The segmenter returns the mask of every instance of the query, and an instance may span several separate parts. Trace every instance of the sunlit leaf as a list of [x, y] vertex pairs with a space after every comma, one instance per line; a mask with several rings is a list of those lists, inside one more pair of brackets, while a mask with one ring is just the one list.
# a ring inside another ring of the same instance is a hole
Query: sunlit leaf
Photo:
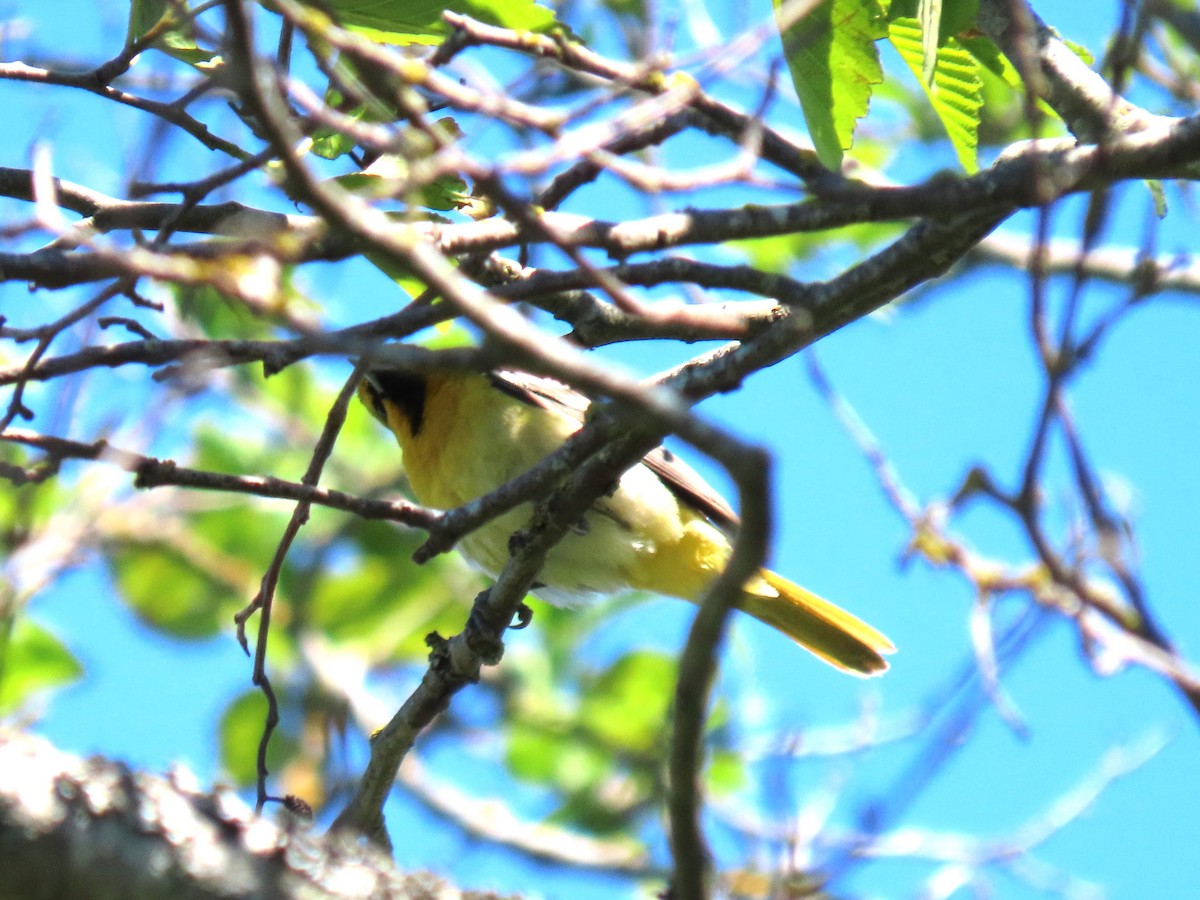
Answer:
[[442, 17], [444, 10], [464, 14], [484, 23], [520, 31], [548, 32], [558, 24], [551, 10], [531, 0], [416, 0], [404, 2], [387, 2], [383, 0], [331, 0], [326, 5], [338, 22], [376, 41], [402, 45], [440, 43], [449, 33], [449, 28]]
[[936, 62], [930, 83], [924, 76], [923, 38], [920, 24], [916, 18], [896, 17], [889, 22], [889, 39], [908, 66], [920, 80], [921, 85], [943, 125], [962, 167], [969, 173], [977, 171], [978, 132], [983, 99], [982, 80], [979, 71], [979, 61], [952, 36], [936, 50]]
[[[875, 41], [887, 35], [886, 23], [874, 0], [823, 0], [799, 20], [791, 23], [781, 21], [784, 52], [814, 146], [822, 162], [832, 170], [840, 167], [843, 152], [851, 147], [856, 121], [867, 113], [873, 86], [882, 82], [883, 76]], [[781, 0], [773, 0], [777, 17], [786, 16], [789, 4]]]
[[746, 765], [741, 755], [730, 751], [716, 750], [710, 754], [705, 773], [706, 783], [714, 793], [723, 794], [731, 793], [743, 787], [747, 781]]

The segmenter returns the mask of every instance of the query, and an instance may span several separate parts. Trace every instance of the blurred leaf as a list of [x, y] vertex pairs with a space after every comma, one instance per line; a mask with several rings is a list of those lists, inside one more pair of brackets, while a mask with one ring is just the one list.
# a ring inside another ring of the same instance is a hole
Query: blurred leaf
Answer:
[[[194, 40], [190, 23], [175, 22], [153, 43], [154, 47], [184, 62], [198, 66], [204, 66], [220, 59], [217, 53], [201, 48]], [[126, 41], [130, 43], [144, 36], [164, 18], [174, 19], [175, 13], [170, 0], [131, 0]]]
[[[0, 555], [6, 555], [26, 539], [29, 534], [48, 521], [59, 508], [67, 493], [55, 478], [39, 483], [29, 483], [16, 487], [6, 483], [4, 490], [0, 490]], [[0, 442], [0, 461], [24, 468], [40, 464], [39, 455], [15, 443]]]
[[[263, 734], [268, 703], [260, 690], [252, 689], [236, 698], [223, 713], [219, 725], [219, 754], [221, 766], [238, 787], [254, 785], [257, 775], [257, 748]], [[288, 730], [282, 720], [272, 736], [267, 753], [267, 768], [273, 772], [280, 772], [297, 751], [298, 741]]]
[[509, 768], [518, 776], [553, 788], [568, 795], [593, 789], [610, 771], [612, 766], [611, 756], [592, 744], [539, 724], [516, 723], [511, 729], [508, 740], [507, 759]]
[[398, 192], [407, 186], [403, 178], [391, 178], [371, 172], [355, 172], [336, 176], [332, 180], [345, 190], [373, 199], [395, 199], [413, 203], [427, 209], [442, 211], [456, 210], [473, 202], [465, 181], [459, 177], [450, 175], [441, 176], [434, 181], [420, 186], [415, 196], [400, 196]]
[[391, 528], [396, 544], [380, 556], [362, 558], [355, 562], [351, 571], [341, 574], [324, 573], [312, 590], [310, 622], [341, 645], [350, 645], [377, 664], [424, 660], [429, 656], [425, 638], [431, 631], [447, 634], [460, 630], [465, 622], [476, 585], [456, 592], [455, 587], [463, 587], [462, 580], [448, 573], [452, 560], [417, 567], [409, 558], [413, 544], [402, 540], [402, 530]]
[[615, 14], [633, 17], [644, 23], [647, 18], [647, 13], [645, 0], [603, 0], [605, 6]]
[[1155, 179], [1149, 179], [1144, 182], [1152, 198], [1155, 214], [1160, 220], [1165, 218], [1168, 213], [1168, 205], [1164, 186], [1162, 181]]
[[676, 661], [666, 654], [649, 651], [636, 651], [621, 658], [586, 687], [581, 708], [581, 718], [584, 726], [613, 747], [639, 753], [648, 753], [661, 746], [669, 708], [674, 692]]
[[979, 0], [943, 0], [938, 31], [938, 44], [943, 46], [949, 37], [961, 37], [965, 32], [975, 32], [979, 8]]
[[60, 687], [81, 677], [85, 669], [61, 641], [50, 632], [25, 616], [19, 616], [0, 646], [0, 716], [20, 708], [34, 694], [40, 691]]
[[[626, 832], [632, 825], [630, 817], [634, 804], [630, 802], [621, 802], [617, 791], [587, 790], [571, 794], [564, 805], [551, 817], [552, 821], [597, 835], [608, 836]], [[628, 794], [628, 800], [644, 799], [646, 792], [635, 787], [622, 793]]]
[[460, 177], [452, 175], [445, 175], [440, 177], [433, 182], [422, 186], [421, 193], [421, 202], [424, 207], [434, 210], [448, 211], [460, 209], [472, 203], [474, 199], [469, 192], [467, 183]]
[[319, 307], [291, 287], [291, 269], [284, 269], [282, 289], [277, 304], [270, 309], [259, 308], [251, 310], [240, 300], [233, 299], [210, 285], [177, 285], [172, 288], [180, 318], [199, 327], [207, 337], [224, 338], [264, 339], [274, 335], [271, 313], [311, 316], [320, 311]]
[[118, 588], [135, 613], [147, 623], [174, 636], [184, 638], [208, 637], [230, 626], [232, 613], [245, 603], [272, 554], [281, 533], [286, 514], [259, 509], [247, 501], [226, 499], [219, 507], [191, 512], [177, 528], [167, 529], [163, 535], [131, 533], [108, 549]]
[[720, 749], [711, 751], [705, 773], [706, 782], [710, 790], [717, 794], [729, 794], [741, 788], [746, 784], [747, 776], [745, 761], [738, 753]]
[[1084, 45], [1064, 37], [1062, 38], [1064, 45], [1079, 57], [1087, 66], [1092, 66], [1095, 62], [1094, 54]]
[[[343, 132], [328, 126], [321, 126], [312, 133], [312, 153], [321, 158], [329, 160], [333, 160], [351, 152], [355, 148], [356, 144], [352, 138]], [[346, 114], [352, 119], [359, 120], [365, 111], [365, 107], [360, 107]]]
[[724, 246], [744, 252], [752, 265], [764, 271], [787, 274], [799, 263], [830, 254], [840, 246], [847, 246], [864, 253], [898, 236], [905, 227], [899, 223], [880, 222], [857, 224], [827, 232], [783, 235], [726, 242]]
[[[824, 0], [782, 32], [784, 52], [814, 146], [822, 162], [833, 171], [840, 168], [843, 151], [850, 149], [857, 120], [867, 113], [873, 85], [882, 83], [883, 77], [875, 41], [888, 35], [886, 23], [875, 0]], [[788, 6], [783, 0], [773, 0], [777, 15]]]
[[144, 622], [175, 637], [192, 639], [212, 636], [229, 625], [231, 614], [236, 605], [228, 587], [186, 559], [175, 549], [164, 544], [123, 542], [111, 551], [110, 558], [118, 588], [131, 608]]
[[[361, 81], [353, 58], [342, 56], [332, 61], [333, 73], [340, 83], [352, 85], [358, 98], [369, 98], [366, 103], [351, 105], [340, 90], [332, 85], [326, 88], [323, 102], [327, 107], [338, 111], [355, 122], [394, 122], [399, 116], [398, 110], [385, 106]], [[353, 150], [356, 145], [352, 137], [332, 126], [320, 125], [312, 133], [312, 153], [324, 159], [335, 159]]]
[[[246, 501], [233, 499], [221, 508], [197, 511], [188, 516], [190, 538], [204, 546], [206, 554], [216, 553], [223, 559], [245, 562], [248, 567], [255, 567], [270, 559], [278, 543], [287, 515], [281, 508], [275, 513]], [[224, 581], [239, 580], [238, 573], [226, 569]]]
[[[314, 436], [325, 420], [333, 401], [337, 388], [325, 385], [318, 381], [315, 371], [309, 367], [293, 365], [260, 383], [262, 395], [268, 404], [290, 419], [297, 419], [310, 425], [314, 430]], [[300, 478], [311, 457], [311, 448], [296, 448], [295, 465], [291, 475]], [[267, 452], [278, 461], [269, 471], [280, 477], [289, 477], [292, 460], [287, 460], [288, 465], [282, 465], [275, 456], [279, 448], [270, 446]]]

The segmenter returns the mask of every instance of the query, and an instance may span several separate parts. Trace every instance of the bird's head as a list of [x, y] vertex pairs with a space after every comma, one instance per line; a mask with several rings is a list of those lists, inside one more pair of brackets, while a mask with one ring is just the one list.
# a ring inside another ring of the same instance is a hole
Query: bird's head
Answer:
[[420, 431], [423, 422], [427, 383], [426, 377], [414, 372], [394, 369], [372, 369], [365, 373], [357, 388], [358, 397], [375, 418], [399, 435], [402, 426], [414, 434]]

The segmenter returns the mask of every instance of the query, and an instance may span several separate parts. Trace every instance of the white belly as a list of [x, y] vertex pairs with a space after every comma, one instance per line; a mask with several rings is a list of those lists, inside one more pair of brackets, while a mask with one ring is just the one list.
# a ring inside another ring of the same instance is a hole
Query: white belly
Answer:
[[[621, 478], [617, 492], [602, 499], [550, 552], [532, 593], [557, 606], [577, 605], [594, 597], [628, 588], [637, 566], [645, 564], [664, 547], [674, 545], [683, 533], [676, 499], [653, 472], [639, 464]], [[509, 559], [510, 537], [529, 523], [533, 506], [525, 503], [464, 538], [460, 547], [465, 557], [489, 575], [496, 577]]]

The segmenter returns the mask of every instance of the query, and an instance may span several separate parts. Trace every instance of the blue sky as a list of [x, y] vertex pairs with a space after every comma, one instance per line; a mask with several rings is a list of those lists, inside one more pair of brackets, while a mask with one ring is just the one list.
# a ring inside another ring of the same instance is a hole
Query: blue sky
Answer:
[[[892, 637], [900, 651], [887, 678], [859, 683], [784, 651], [775, 635], [752, 622], [738, 622], [721, 683], [750, 739], [853, 721], [868, 702], [890, 723], [927, 711], [941, 723], [953, 705], [941, 701], [950, 674], [969, 665], [971, 587], [953, 576], [899, 563], [908, 529], [882, 497], [869, 467], [810, 382], [803, 359], [790, 359], [751, 381], [736, 396], [716, 398], [702, 409], [773, 449], [779, 530], [772, 565], [784, 574], [846, 604]], [[1101, 678], [1082, 660], [1076, 631], [1065, 622], [1048, 617], [1027, 652], [1003, 676], [1003, 687], [1028, 728], [1017, 735], [989, 708], [975, 720], [962, 747], [895, 825], [929, 832], [965, 832], [1004, 842], [1113, 761], [1113, 747], [1134, 755], [1162, 742], [1162, 752], [1106, 788], [1086, 812], [1037, 849], [1035, 857], [1119, 898], [1185, 896], [1196, 882], [1190, 854], [1200, 836], [1193, 803], [1200, 792], [1198, 721], [1164, 682], [1136, 669]], [[1027, 336], [1028, 285], [1019, 277], [985, 269], [934, 290], [910, 309], [860, 322], [820, 343], [817, 354], [824, 371], [879, 439], [906, 485], [923, 501], [949, 496], [970, 464], [986, 459], [1003, 483], [1012, 485], [1029, 438], [1040, 387]], [[1200, 655], [1200, 606], [1192, 597], [1200, 572], [1194, 513], [1200, 503], [1195, 461], [1200, 445], [1200, 408], [1194, 376], [1200, 309], [1188, 298], [1163, 298], [1128, 318], [1070, 393], [1086, 441], [1107, 480], [1130, 489], [1149, 600], [1188, 656]], [[219, 777], [212, 721], [228, 700], [249, 686], [250, 666], [231, 636], [183, 645], [160, 640], [122, 607], [105, 572], [86, 565], [34, 602], [30, 612], [61, 635], [89, 669], [87, 681], [54, 697], [39, 728], [65, 749], [108, 754], [154, 770], [182, 760], [207, 780]], [[144, 118], [68, 91], [0, 83], [0, 95], [13, 114], [0, 165], [25, 166], [36, 141], [51, 146], [56, 173], [102, 190], [119, 191], [119, 170], [144, 132]], [[443, 869], [451, 859], [461, 883], [515, 891], [530, 887], [530, 866], [524, 860], [472, 841], [418, 808], [394, 802], [388, 810], [393, 826], [411, 836], [397, 853], [401, 864]], [[848, 779], [832, 822], [849, 829], [865, 808], [893, 800], [921, 745], [900, 743], [855, 761], [809, 761], [793, 775], [798, 808], [808, 808], [831, 778]], [[113, 53], [123, 37], [124, 18], [83, 2], [9, 3], [0, 12], [29, 22], [30, 36], [7, 47], [97, 60]], [[691, 611], [679, 603], [654, 602], [622, 613], [589, 651], [599, 660], [638, 640], [678, 647]], [[1036, 7], [1067, 36], [1097, 50], [1119, 14], [1115, 4], [1036, 3]], [[932, 865], [884, 861], [865, 867], [838, 889], [884, 897], [914, 895]], [[1025, 560], [1029, 552], [1011, 524], [982, 509], [965, 515], [958, 527], [983, 554]], [[611, 897], [620, 884], [566, 871], [537, 870], [536, 884], [546, 897]], [[1177, 193], [1157, 243], [1161, 252], [1186, 252], [1194, 241], [1194, 213]], [[1136, 245], [1145, 222], [1146, 192], [1135, 185], [1124, 191], [1111, 241]], [[330, 271], [310, 277], [313, 294], [359, 290], [352, 277]], [[626, 364], [647, 372], [663, 368], [662, 358], [640, 349], [616, 354]], [[1065, 236], [1079, 228], [1083, 206], [1068, 202], [1054, 217]], [[1045, 896], [1020, 880], [1000, 878], [996, 894], [1015, 898]], [[22, 285], [0, 287], [0, 311], [7, 312], [28, 298]], [[1094, 285], [1084, 297], [1090, 311], [1105, 308], [1119, 293]], [[1001, 618], [1019, 616], [1023, 603], [1006, 601]], [[1005, 225], [1016, 232], [1031, 228], [1028, 214]], [[1054, 281], [1050, 295], [1062, 298], [1069, 286]], [[504, 792], [498, 781], [478, 789]]]

